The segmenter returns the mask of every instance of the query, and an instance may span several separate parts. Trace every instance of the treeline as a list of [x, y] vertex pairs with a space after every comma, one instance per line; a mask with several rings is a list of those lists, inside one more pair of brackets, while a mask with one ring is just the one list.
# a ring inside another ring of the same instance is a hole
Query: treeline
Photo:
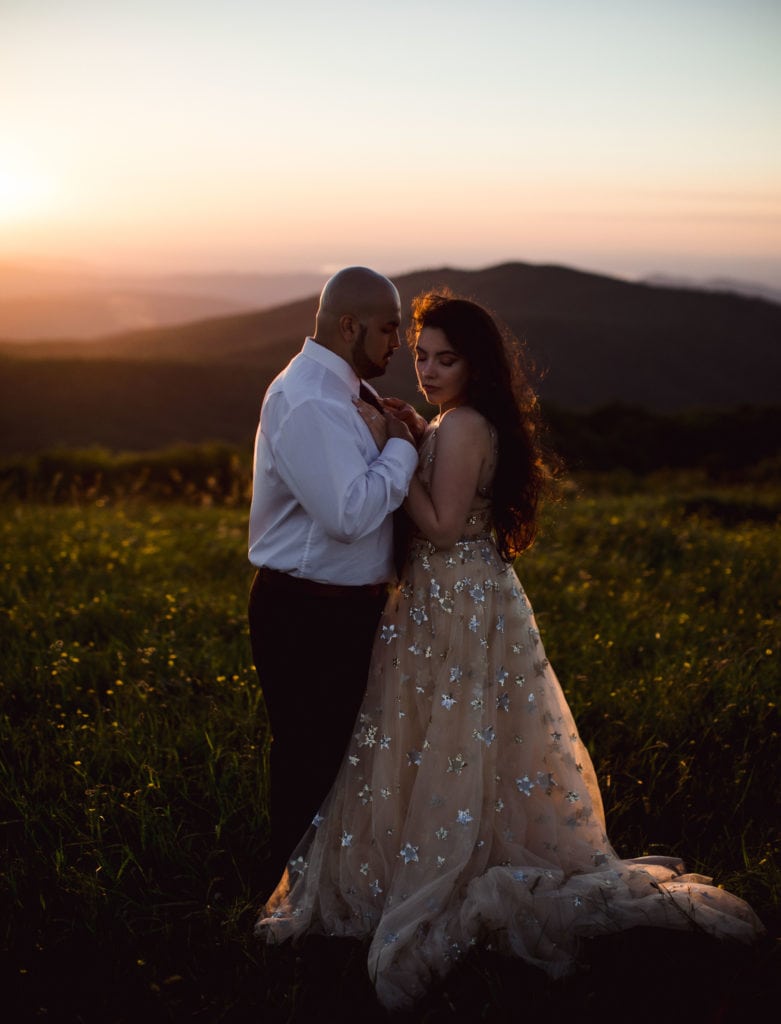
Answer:
[[544, 411], [554, 449], [561, 454], [570, 472], [607, 472], [618, 470], [642, 476], [662, 470], [699, 469], [711, 481], [778, 480], [781, 475], [781, 406], [743, 406], [728, 411], [704, 410], [670, 414], [658, 414], [638, 407], [616, 403], [587, 412], [573, 412], [556, 407], [545, 406]]
[[[544, 408], [552, 445], [562, 458], [567, 473], [616, 473], [641, 477], [665, 471], [696, 471], [712, 482], [777, 482], [781, 477], [781, 407], [743, 407], [727, 412], [706, 411], [664, 415], [625, 405], [612, 405], [581, 414], [553, 407]], [[249, 501], [252, 483], [252, 439], [242, 446], [218, 443], [183, 445], [145, 452], [117, 453], [100, 447], [52, 450], [33, 455], [7, 458], [0, 463], [0, 499], [53, 502], [140, 499], [209, 504], [239, 505]]]

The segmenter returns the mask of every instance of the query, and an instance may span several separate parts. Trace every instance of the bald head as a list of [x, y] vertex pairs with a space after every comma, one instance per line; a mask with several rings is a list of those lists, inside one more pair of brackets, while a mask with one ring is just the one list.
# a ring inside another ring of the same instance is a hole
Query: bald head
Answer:
[[344, 358], [361, 377], [370, 377], [382, 374], [393, 351], [399, 347], [398, 329], [400, 324], [400, 299], [398, 291], [388, 278], [366, 267], [355, 266], [342, 269], [329, 279], [322, 290], [317, 314], [314, 340]]
[[351, 314], [359, 317], [373, 314], [386, 307], [389, 301], [400, 307], [400, 300], [396, 288], [388, 278], [366, 267], [355, 266], [342, 269], [329, 279], [322, 290], [317, 316], [318, 328], [323, 321], [336, 320], [344, 314]]

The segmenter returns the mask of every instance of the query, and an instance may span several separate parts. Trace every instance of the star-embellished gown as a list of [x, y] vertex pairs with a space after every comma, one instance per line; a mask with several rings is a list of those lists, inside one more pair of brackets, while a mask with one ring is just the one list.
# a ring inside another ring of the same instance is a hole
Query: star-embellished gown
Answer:
[[[422, 537], [414, 538], [403, 576], [390, 595], [377, 632], [366, 693], [344, 761], [328, 797], [290, 858], [288, 869], [260, 914], [255, 931], [270, 944], [312, 933], [369, 939], [368, 968], [380, 1002], [389, 1009], [408, 1008], [477, 943], [520, 957], [556, 977], [574, 966], [579, 940], [640, 926], [701, 929], [716, 936], [750, 942], [764, 929], [750, 906], [669, 858], [619, 859], [607, 838], [602, 802], [592, 763], [545, 652], [531, 607], [513, 568], [500, 559], [490, 529], [490, 498], [478, 492], [462, 538], [450, 549], [437, 549]], [[421, 445], [419, 476], [428, 487], [437, 450], [435, 428]]]

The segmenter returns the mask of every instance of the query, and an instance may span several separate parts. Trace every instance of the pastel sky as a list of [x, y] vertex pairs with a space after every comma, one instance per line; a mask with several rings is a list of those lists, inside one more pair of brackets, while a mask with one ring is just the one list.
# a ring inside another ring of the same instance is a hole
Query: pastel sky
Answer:
[[0, 259], [74, 260], [102, 269], [179, 270], [327, 270], [348, 263], [366, 263], [388, 273], [446, 264], [473, 268], [509, 259], [559, 263], [634, 277], [652, 272], [741, 277], [781, 286], [781, 6], [780, 0], [391, 0], [0, 0]]

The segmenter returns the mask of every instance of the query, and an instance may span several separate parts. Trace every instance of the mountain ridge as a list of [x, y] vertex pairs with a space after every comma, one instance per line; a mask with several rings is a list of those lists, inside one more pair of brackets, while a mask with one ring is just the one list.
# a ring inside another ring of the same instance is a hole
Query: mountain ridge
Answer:
[[[543, 375], [539, 387], [541, 399], [564, 408], [586, 410], [618, 402], [659, 412], [776, 404], [781, 390], [781, 307], [759, 298], [637, 283], [560, 266], [509, 262], [475, 271], [442, 266], [396, 277], [405, 312], [413, 296], [425, 288], [445, 286], [485, 304], [523, 341]], [[155, 330], [125, 332], [87, 341], [0, 342], [0, 445], [3, 451], [35, 450], [42, 445], [99, 443], [146, 448], [182, 441], [239, 440], [252, 436], [264, 389], [313, 330], [318, 296], [314, 295], [261, 311], [214, 318]], [[412, 357], [404, 344], [392, 359], [387, 374], [375, 381], [380, 391], [416, 400]], [[120, 436], [110, 426], [136, 405], [143, 406], [143, 421], [134, 432], [131, 417]]]

